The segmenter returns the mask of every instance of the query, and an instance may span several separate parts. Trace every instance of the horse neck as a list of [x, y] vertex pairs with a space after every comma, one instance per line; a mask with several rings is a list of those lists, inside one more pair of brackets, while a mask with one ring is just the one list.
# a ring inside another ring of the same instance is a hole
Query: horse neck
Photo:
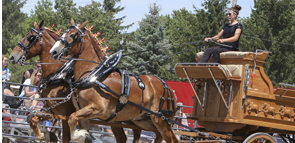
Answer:
[[[86, 31], [86, 36], [85, 34], [83, 45], [82, 43], [81, 52], [77, 55], [75, 56], [76, 58], [88, 60], [96, 62], [94, 63], [87, 61], [86, 61], [81, 60], [75, 61], [74, 68], [74, 72], [75, 80], [78, 80], [82, 75], [86, 76], [88, 74], [83, 74], [88, 71], [92, 71], [92, 70], [99, 65], [95, 63], [101, 63], [100, 57], [103, 61], [104, 57], [105, 59], [105, 54], [101, 49], [101, 47], [94, 38], [89, 31]], [[100, 56], [98, 56], [95, 50], [96, 49], [99, 55]], [[80, 43], [77, 43], [77, 46], [80, 46]], [[79, 48], [80, 50], [80, 47], [78, 47]]]
[[[42, 38], [42, 51], [40, 55], [39, 54], [41, 63], [58, 63], [58, 61], [56, 60], [52, 60], [50, 57], [50, 52], [49, 52], [51, 48], [52, 48], [56, 41], [49, 35], [49, 32], [51, 32], [51, 35], [58, 40], [59, 36], [53, 32], [49, 31], [49, 29], [44, 29], [43, 35]], [[49, 77], [57, 71], [62, 65], [63, 64], [42, 64], [42, 68], [43, 74], [45, 79]]]

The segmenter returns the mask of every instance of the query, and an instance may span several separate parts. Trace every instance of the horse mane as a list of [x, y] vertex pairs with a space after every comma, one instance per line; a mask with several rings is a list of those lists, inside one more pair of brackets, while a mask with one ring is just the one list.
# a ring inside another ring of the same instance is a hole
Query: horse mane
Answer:
[[61, 34], [57, 34], [56, 32], [51, 29], [47, 27], [42, 27], [45, 29], [43, 30], [47, 30], [52, 33], [53, 33], [58, 36], [59, 36], [60, 38]]
[[105, 59], [106, 53], [102, 51], [102, 47], [99, 43], [98, 45], [98, 41], [97, 38], [95, 38], [92, 32], [86, 28], [84, 27], [86, 31], [86, 32], [90, 32], [88, 34], [92, 41], [93, 38], [96, 43], [92, 45], [96, 46], [94, 47], [97, 49], [103, 54], [103, 57], [101, 58]]

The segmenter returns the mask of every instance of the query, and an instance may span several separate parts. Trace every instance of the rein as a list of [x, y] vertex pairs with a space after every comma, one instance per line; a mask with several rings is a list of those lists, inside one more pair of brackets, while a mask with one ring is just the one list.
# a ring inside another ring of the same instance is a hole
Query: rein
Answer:
[[[72, 83], [71, 79], [71, 75], [69, 75], [73, 70], [73, 56], [71, 56], [71, 58], [65, 62], [63, 66], [58, 70], [50, 77], [46, 79], [42, 79], [38, 87], [38, 91], [40, 95], [42, 95], [41, 92], [42, 89], [46, 89], [47, 86], [51, 84], [56, 84], [63, 80], [69, 84], [71, 89], [72, 89], [71, 84]], [[43, 100], [43, 101], [47, 107], [41, 107], [46, 111], [48, 111], [53, 108], [70, 100], [73, 92], [72, 90], [70, 94], [66, 96], [66, 98], [59, 102], [53, 101], [51, 102], [51, 106], [49, 106], [46, 100]], [[33, 111], [34, 114], [41, 111]]]
[[[119, 68], [119, 69], [123, 69], [128, 70], [129, 69], [133, 69], [137, 67], [138, 67], [151, 63], [158, 61], [162, 59], [166, 59], [170, 57], [174, 56], [187, 51], [197, 48], [198, 47], [194, 47], [192, 48], [191, 48], [178, 52], [164, 57], [149, 61], [144, 63], [131, 66], [123, 68]], [[198, 42], [193, 42], [196, 43], [205, 42], [203, 41], [196, 41]]]
[[38, 62], [26, 63], [22, 63], [25, 65], [30, 65], [39, 64], [43, 65], [50, 64], [64, 64], [64, 62], [60, 61], [63, 63], [42, 63]]
[[[90, 60], [82, 59], [73, 58], [73, 60], [78, 61], [84, 61], [91, 62], [96, 64], [100, 64], [101, 63], [95, 62]], [[62, 59], [69, 60], [69, 58], [60, 58]]]
[[[141, 50], [143, 51], [139, 51], [131, 53], [124, 54], [121, 56], [125, 56], [135, 54], [144, 52], [149, 51], [151, 50]], [[199, 43], [204, 41], [195, 41], [197, 42], [183, 43], [185, 44], [173, 45], [172, 47], [185, 45]], [[158, 49], [164, 48], [165, 47], [162, 47]]]

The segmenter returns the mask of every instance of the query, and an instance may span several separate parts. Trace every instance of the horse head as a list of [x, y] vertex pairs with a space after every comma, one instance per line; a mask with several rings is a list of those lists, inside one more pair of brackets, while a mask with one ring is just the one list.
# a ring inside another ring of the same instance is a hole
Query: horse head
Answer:
[[[42, 27], [44, 23], [44, 20], [43, 20], [39, 23], [41, 24], [37, 24], [35, 21], [33, 27], [19, 43], [15, 47], [11, 53], [10, 57], [9, 58], [13, 65], [19, 62], [21, 66], [25, 61], [27, 59], [29, 59], [38, 55], [41, 54], [42, 50], [41, 48], [42, 42], [41, 40], [43, 32], [44, 29]], [[38, 43], [40, 44], [35, 44]]]
[[83, 23], [80, 25], [76, 25], [72, 17], [71, 19], [71, 25], [69, 29], [65, 31], [65, 32], [54, 45], [50, 51], [51, 57], [52, 59], [56, 59], [67, 55], [68, 54], [72, 55], [76, 55], [80, 53], [82, 49], [81, 48], [84, 41], [84, 36], [86, 35], [86, 31], [85, 26], [87, 22], [87, 21]]

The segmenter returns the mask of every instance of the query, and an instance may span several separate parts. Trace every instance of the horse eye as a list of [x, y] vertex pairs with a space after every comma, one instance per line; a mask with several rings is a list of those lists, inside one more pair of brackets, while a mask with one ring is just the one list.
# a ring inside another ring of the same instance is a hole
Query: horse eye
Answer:
[[72, 34], [69, 36], [73, 38], [75, 35], [76, 34]]

